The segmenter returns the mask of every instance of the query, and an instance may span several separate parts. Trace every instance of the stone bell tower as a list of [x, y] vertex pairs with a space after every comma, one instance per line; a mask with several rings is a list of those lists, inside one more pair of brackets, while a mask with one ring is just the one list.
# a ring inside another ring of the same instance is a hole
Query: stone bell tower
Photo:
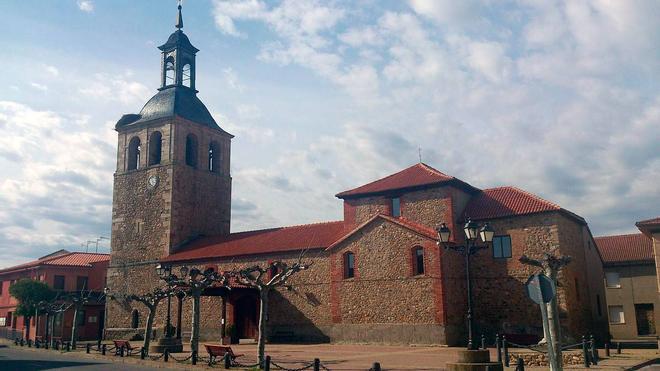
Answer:
[[[157, 92], [145, 105], [139, 114], [124, 114], [114, 127], [118, 134], [117, 168], [114, 177], [111, 247], [111, 260], [108, 272], [108, 286], [111, 290], [148, 291], [157, 278], [153, 267], [159, 259], [175, 252], [187, 242], [201, 236], [229, 234], [230, 224], [231, 195], [230, 150], [232, 135], [221, 129], [198, 97], [195, 89], [196, 69], [195, 57], [198, 51], [183, 32], [183, 21], [179, 4], [175, 31], [170, 35], [166, 43], [159, 47], [162, 53], [161, 66], [161, 85]], [[123, 312], [122, 318], [113, 318], [114, 314], [109, 307], [108, 327], [128, 327], [130, 322]]]

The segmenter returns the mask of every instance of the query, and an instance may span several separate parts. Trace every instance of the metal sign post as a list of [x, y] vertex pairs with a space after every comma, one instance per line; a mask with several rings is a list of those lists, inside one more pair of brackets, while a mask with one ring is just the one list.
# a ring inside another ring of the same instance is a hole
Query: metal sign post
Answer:
[[555, 343], [550, 333], [549, 326], [548, 312], [546, 303], [550, 302], [556, 296], [556, 289], [554, 283], [547, 277], [544, 274], [540, 273], [529, 277], [526, 284], [526, 289], [528, 297], [533, 301], [540, 306], [542, 317], [543, 328], [547, 346], [550, 369], [554, 371], [562, 371], [562, 365], [561, 360], [557, 360], [553, 344]]

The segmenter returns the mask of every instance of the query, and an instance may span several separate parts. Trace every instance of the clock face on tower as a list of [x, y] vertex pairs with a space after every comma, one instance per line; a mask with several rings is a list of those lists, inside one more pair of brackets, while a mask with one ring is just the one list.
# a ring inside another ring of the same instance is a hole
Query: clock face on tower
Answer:
[[149, 189], [154, 189], [158, 184], [159, 179], [158, 176], [154, 175], [153, 175], [148, 178], [148, 183], [147, 185]]

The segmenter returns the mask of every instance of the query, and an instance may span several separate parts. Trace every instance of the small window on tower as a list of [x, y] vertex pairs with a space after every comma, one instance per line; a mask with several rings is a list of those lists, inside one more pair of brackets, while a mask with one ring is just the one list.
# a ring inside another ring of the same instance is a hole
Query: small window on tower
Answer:
[[188, 166], [195, 167], [197, 166], [197, 139], [194, 135], [190, 134], [186, 137], [186, 153], [185, 151], [186, 158], [186, 163]]
[[159, 131], [157, 131], [152, 133], [149, 142], [149, 165], [155, 165], [160, 164], [161, 160], [162, 135]]
[[182, 72], [182, 84], [187, 87], [191, 87], [191, 65], [186, 63], [183, 67]]
[[413, 271], [414, 275], [420, 275], [424, 274], [424, 251], [422, 247], [418, 246], [413, 249]]
[[165, 73], [165, 85], [173, 85], [175, 82], [175, 73], [174, 60], [171, 56], [166, 60]]
[[343, 255], [344, 273], [344, 277], [345, 279], [352, 278], [355, 276], [355, 257], [353, 253], [351, 252], [347, 252]]
[[208, 170], [211, 172], [220, 172], [220, 167], [221, 165], [220, 160], [221, 158], [220, 153], [220, 149], [219, 145], [215, 142], [211, 142], [209, 146], [208, 157]]
[[134, 137], [129, 141], [127, 170], [134, 170], [139, 169], [140, 160], [141, 152], [141, 143], [139, 137]]

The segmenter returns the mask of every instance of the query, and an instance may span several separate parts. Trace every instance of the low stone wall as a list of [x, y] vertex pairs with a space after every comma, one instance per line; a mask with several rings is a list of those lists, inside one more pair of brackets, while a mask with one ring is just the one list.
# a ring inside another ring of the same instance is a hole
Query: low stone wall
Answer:
[[[522, 358], [526, 366], [536, 366], [538, 367], [549, 366], [548, 356], [544, 353], [530, 352], [520, 353], [516, 353], [510, 352], [509, 355], [511, 365], [515, 365], [518, 358]], [[584, 365], [584, 356], [581, 350], [579, 351], [566, 351], [562, 352], [563, 364], [564, 366], [571, 365]]]

